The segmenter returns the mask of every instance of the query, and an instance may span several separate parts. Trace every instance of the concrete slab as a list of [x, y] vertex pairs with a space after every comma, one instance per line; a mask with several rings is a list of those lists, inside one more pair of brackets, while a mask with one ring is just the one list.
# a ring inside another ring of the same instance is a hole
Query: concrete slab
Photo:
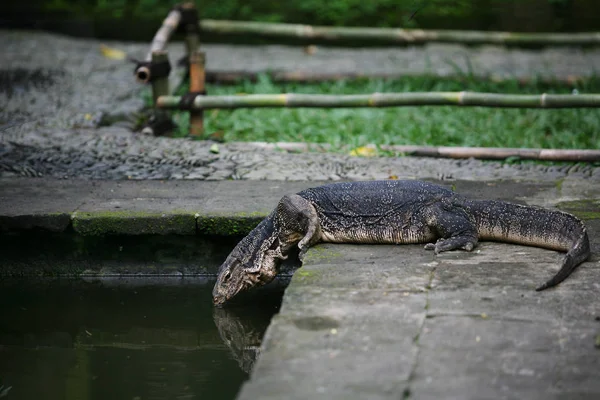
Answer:
[[199, 233], [205, 234], [228, 235], [239, 235], [248, 232], [252, 229], [275, 208], [280, 198], [287, 194], [294, 193], [315, 185], [307, 182], [290, 182], [268, 181], [255, 182], [241, 181], [225, 181], [221, 182], [212, 182], [216, 185], [207, 200], [194, 208], [197, 212], [197, 226]]
[[196, 233], [226, 235], [242, 235], [250, 230], [275, 207], [278, 201], [284, 194], [293, 193], [314, 185], [306, 182], [271, 182], [225, 181], [221, 182], [199, 181], [117, 181], [61, 180], [45, 178], [0, 178], [0, 230], [6, 231], [38, 228], [62, 232], [72, 225], [76, 232], [85, 235], [120, 234], [177, 234], [192, 235]]
[[71, 181], [35, 179], [20, 179], [2, 178], [0, 185], [0, 231], [15, 230], [25, 230], [37, 228], [58, 232], [62, 232], [69, 226], [71, 213], [87, 200], [92, 198], [92, 185], [80, 185]]
[[380, 289], [384, 293], [395, 291], [423, 292], [429, 287], [432, 275], [434, 258], [433, 252], [424, 250], [422, 245], [381, 245], [377, 246], [340, 244], [321, 244], [308, 251], [303, 268], [295, 273], [293, 280], [295, 287], [344, 290], [353, 289]]
[[[75, 232], [84, 235], [93, 235], [97, 236], [110, 234], [121, 235], [164, 234], [194, 235], [196, 232], [196, 221], [194, 213], [190, 212], [151, 212], [121, 211], [105, 211], [83, 212], [77, 211], [72, 215], [72, 225]], [[95, 207], [103, 208], [104, 205], [100, 206], [96, 204]]]
[[[414, 340], [424, 320], [426, 299], [424, 294], [413, 294], [406, 296], [400, 292], [390, 293], [385, 297], [382, 290], [353, 290], [337, 291], [312, 289], [308, 291], [288, 290], [280, 314], [273, 320], [263, 343], [263, 352], [253, 371], [251, 380], [244, 385], [238, 399], [299, 399], [316, 398], [339, 399], [396, 399], [407, 387], [417, 350]], [[324, 302], [318, 304], [313, 301], [315, 295]]]

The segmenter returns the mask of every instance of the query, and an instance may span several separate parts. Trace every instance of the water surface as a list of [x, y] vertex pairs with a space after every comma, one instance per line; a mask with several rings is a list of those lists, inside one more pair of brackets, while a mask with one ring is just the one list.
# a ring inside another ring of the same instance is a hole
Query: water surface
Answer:
[[96, 281], [71, 280], [13, 281], [0, 283], [0, 378], [0, 396], [8, 400], [23, 399], [233, 399], [246, 378], [259, 351], [260, 342], [271, 317], [279, 309], [284, 283], [277, 283], [257, 292], [232, 307], [216, 310], [210, 301], [213, 281], [204, 279], [149, 279], [133, 278]]

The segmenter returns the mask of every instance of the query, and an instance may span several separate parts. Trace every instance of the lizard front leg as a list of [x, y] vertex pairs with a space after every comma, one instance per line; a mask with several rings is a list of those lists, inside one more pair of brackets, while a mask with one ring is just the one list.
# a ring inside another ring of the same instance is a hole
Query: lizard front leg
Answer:
[[276, 219], [277, 223], [280, 228], [280, 242], [285, 253], [297, 243], [299, 250], [299, 259], [302, 261], [309, 247], [318, 242], [321, 237], [321, 229], [319, 219], [315, 208], [308, 200], [298, 195], [294, 194], [284, 196], [280, 201], [277, 207]]

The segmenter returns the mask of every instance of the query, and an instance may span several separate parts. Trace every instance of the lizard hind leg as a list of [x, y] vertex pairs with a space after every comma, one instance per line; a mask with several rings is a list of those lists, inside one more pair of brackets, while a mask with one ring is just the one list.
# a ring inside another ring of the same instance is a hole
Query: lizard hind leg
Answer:
[[430, 210], [429, 221], [429, 225], [432, 230], [437, 233], [439, 238], [435, 243], [428, 243], [424, 248], [428, 250], [434, 250], [436, 254], [443, 252], [459, 249], [470, 251], [474, 249], [478, 242], [478, 235], [476, 227], [469, 217], [463, 209], [446, 205], [439, 205]]
[[298, 255], [301, 262], [302, 261], [309, 247], [318, 242], [321, 237], [321, 229], [319, 219], [315, 208], [308, 200], [298, 195], [294, 194], [284, 196], [280, 201], [277, 207], [277, 221], [280, 228], [280, 239], [284, 246], [287, 252], [296, 242], [300, 251]]

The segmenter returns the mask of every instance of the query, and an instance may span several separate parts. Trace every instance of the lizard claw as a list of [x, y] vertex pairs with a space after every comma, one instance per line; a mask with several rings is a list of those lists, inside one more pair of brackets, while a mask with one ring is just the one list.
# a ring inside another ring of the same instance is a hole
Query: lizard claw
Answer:
[[301, 263], [302, 261], [303, 263], [306, 254], [308, 250], [308, 247], [300, 247], [299, 245], [300, 252], [299, 250], [298, 257]]

